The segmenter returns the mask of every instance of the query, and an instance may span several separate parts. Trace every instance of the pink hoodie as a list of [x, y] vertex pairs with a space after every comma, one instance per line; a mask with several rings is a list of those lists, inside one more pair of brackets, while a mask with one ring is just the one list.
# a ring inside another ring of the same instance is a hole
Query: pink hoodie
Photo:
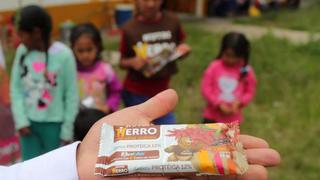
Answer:
[[204, 110], [203, 115], [204, 118], [220, 122], [228, 123], [229, 122], [241, 122], [243, 118], [242, 116], [241, 109], [239, 112], [229, 115], [223, 114], [219, 108], [220, 103], [224, 103], [231, 104], [235, 99], [239, 100], [242, 108], [246, 106], [253, 98], [255, 94], [256, 86], [256, 80], [254, 72], [250, 66], [248, 72], [246, 76], [240, 81], [240, 70], [242, 66], [241, 64], [233, 66], [228, 66], [220, 59], [213, 61], [206, 70], [203, 76], [201, 87], [201, 91], [203, 96], [207, 102], [207, 104]]
[[97, 61], [92, 67], [86, 68], [78, 68], [78, 82], [80, 98], [82, 105], [88, 106], [92, 108], [97, 108], [104, 104], [108, 105], [112, 112], [117, 111], [120, 101], [121, 84], [111, 66], [108, 64], [101, 61]]

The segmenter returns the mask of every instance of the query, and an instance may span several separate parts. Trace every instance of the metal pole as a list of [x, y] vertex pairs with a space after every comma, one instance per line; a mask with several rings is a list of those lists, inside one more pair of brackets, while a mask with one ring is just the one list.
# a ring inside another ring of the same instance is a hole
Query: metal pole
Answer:
[[196, 0], [196, 10], [195, 15], [198, 17], [204, 17], [204, 10], [205, 2], [207, 1], [203, 0]]

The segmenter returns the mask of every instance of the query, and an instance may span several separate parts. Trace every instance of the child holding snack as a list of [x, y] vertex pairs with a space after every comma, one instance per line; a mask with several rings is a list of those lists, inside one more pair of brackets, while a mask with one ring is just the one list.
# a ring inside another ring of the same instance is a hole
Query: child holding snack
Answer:
[[[164, 90], [169, 88], [169, 84], [172, 76], [177, 73], [178, 69], [175, 61], [171, 59], [174, 49], [181, 49], [178, 45], [182, 45], [185, 35], [178, 18], [169, 12], [161, 10], [162, 0], [136, 0], [137, 13], [136, 16], [127, 22], [122, 28], [123, 33], [120, 48], [121, 56], [120, 66], [128, 71], [124, 83], [124, 89], [122, 93], [123, 100], [126, 107], [136, 105], [144, 102], [156, 94]], [[166, 115], [154, 121], [155, 124], [174, 124], [176, 121], [173, 113], [171, 112]], [[189, 49], [187, 47], [187, 50], [183, 52], [181, 56], [188, 53]]]
[[30, 5], [21, 9], [17, 15], [18, 23], [18, 30], [22, 43], [17, 50], [11, 76], [11, 89], [12, 107], [16, 129], [19, 130], [23, 161], [39, 155], [57, 148], [62, 144], [67, 144], [73, 140], [73, 125], [78, 109], [78, 91], [76, 81], [76, 70], [74, 57], [71, 50], [66, 46], [59, 42], [52, 42], [50, 36], [52, 28], [52, 23], [50, 15], [42, 8], [34, 5]]
[[252, 99], [254, 96], [256, 88], [256, 80], [254, 72], [252, 68], [249, 64], [250, 47], [250, 43], [243, 34], [234, 32], [232, 32], [227, 34], [223, 37], [219, 54], [216, 60], [213, 61], [206, 70], [203, 76], [201, 87], [202, 94], [207, 103], [203, 113], [204, 123], [223, 122], [223, 123], [236, 122], [240, 123], [243, 119], [241, 111]]
[[82, 140], [94, 122], [106, 115], [116, 111], [119, 105], [120, 99], [121, 84], [118, 79], [115, 73], [110, 65], [102, 61], [101, 57], [101, 53], [103, 49], [102, 40], [99, 30], [91, 23], [84, 23], [86, 24], [81, 24], [73, 28], [70, 39], [72, 49], [76, 58], [78, 74], [78, 80], [81, 104], [80, 111], [75, 122], [75, 140]]

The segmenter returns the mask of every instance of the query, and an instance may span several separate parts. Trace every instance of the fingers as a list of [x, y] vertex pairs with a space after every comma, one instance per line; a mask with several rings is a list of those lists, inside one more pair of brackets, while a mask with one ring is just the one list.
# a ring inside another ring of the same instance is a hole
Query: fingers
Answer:
[[258, 180], [256, 179], [263, 180], [267, 180], [268, 178], [268, 173], [265, 167], [264, 167], [260, 165], [251, 165], [250, 164], [249, 169], [244, 175], [240, 176], [239, 176], [235, 179], [242, 180]]
[[[242, 180], [258, 180], [256, 179], [263, 180], [267, 180], [268, 178], [268, 173], [265, 167], [261, 165], [251, 165], [250, 164], [249, 169], [244, 175], [238, 176], [206, 176], [196, 177], [194, 176], [182, 178], [172, 178], [170, 179], [179, 180], [221, 180], [235, 180], [233, 179]], [[150, 179], [154, 180], [154, 179], [146, 177], [145, 178], [141, 177], [140, 179], [136, 178], [137, 179], [133, 178], [132, 180], [145, 180]], [[154, 178], [158, 180], [166, 179], [168, 179], [164, 177], [160, 177], [158, 178]]]
[[25, 127], [19, 130], [19, 134], [22, 136], [26, 136], [30, 134], [31, 134], [31, 129], [29, 127]]
[[268, 143], [264, 140], [256, 137], [245, 135], [240, 135], [240, 140], [243, 144], [243, 145], [246, 150], [247, 157], [249, 164], [255, 164], [265, 166], [274, 166], [280, 164], [281, 160], [280, 154], [276, 151], [272, 149], [270, 149]]
[[158, 94], [144, 103], [133, 107], [131, 107], [140, 113], [146, 118], [146, 120], [150, 122], [172, 111], [175, 107], [177, 103], [178, 99], [177, 93], [173, 90], [172, 89], [168, 89]]
[[240, 140], [242, 143], [245, 149], [249, 149], [262, 148], [269, 148], [269, 144], [264, 140], [260, 138], [255, 137], [247, 135], [240, 135]]
[[169, 180], [169, 178], [167, 177], [141, 177], [137, 180]]
[[247, 149], [246, 152], [247, 157], [248, 161], [249, 164], [253, 164], [260, 165], [268, 167], [275, 166], [279, 164], [280, 164], [281, 159], [279, 153], [276, 151], [272, 149], [266, 148], [262, 148], [260, 149]]
[[118, 177], [106, 178], [108, 179], [104, 178], [107, 180], [168, 180], [172, 179], [168, 177], [151, 177], [153, 176], [147, 177], [149, 176], [143, 177], [144, 176], [140, 177], [132, 177], [124, 176], [122, 177]]

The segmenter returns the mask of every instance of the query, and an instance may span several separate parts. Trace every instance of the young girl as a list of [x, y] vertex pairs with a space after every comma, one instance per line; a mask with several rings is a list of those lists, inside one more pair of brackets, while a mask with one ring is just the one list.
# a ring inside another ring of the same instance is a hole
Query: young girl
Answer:
[[72, 48], [76, 58], [78, 74], [78, 79], [80, 91], [81, 107], [75, 123], [75, 140], [82, 140], [92, 125], [102, 117], [117, 110], [120, 100], [121, 85], [116, 75], [111, 66], [101, 60], [101, 53], [103, 49], [102, 39], [98, 30], [93, 24], [87, 23], [76, 26], [72, 31], [70, 39]]
[[63, 144], [70, 142], [73, 138], [73, 124], [78, 110], [79, 98], [76, 80], [76, 70], [74, 58], [71, 50], [63, 44], [58, 42], [51, 42], [50, 36], [52, 28], [52, 23], [51, 18], [45, 10], [37, 6], [31, 5], [23, 8], [19, 11], [18, 18], [18, 31], [22, 44], [18, 47], [15, 58], [11, 78], [11, 88], [12, 108], [14, 116], [16, 129], [19, 131], [22, 150], [22, 154], [23, 160], [27, 160], [56, 148]]
[[253, 69], [249, 64], [250, 45], [249, 42], [243, 34], [234, 32], [232, 32], [225, 35], [223, 38], [220, 51], [217, 59], [212, 62], [206, 70], [203, 76], [201, 87], [202, 94], [207, 103], [203, 115], [204, 119], [204, 123], [225, 122], [223, 123], [236, 122], [240, 123], [243, 119], [241, 111], [252, 99], [254, 97], [256, 86], [256, 80]]

